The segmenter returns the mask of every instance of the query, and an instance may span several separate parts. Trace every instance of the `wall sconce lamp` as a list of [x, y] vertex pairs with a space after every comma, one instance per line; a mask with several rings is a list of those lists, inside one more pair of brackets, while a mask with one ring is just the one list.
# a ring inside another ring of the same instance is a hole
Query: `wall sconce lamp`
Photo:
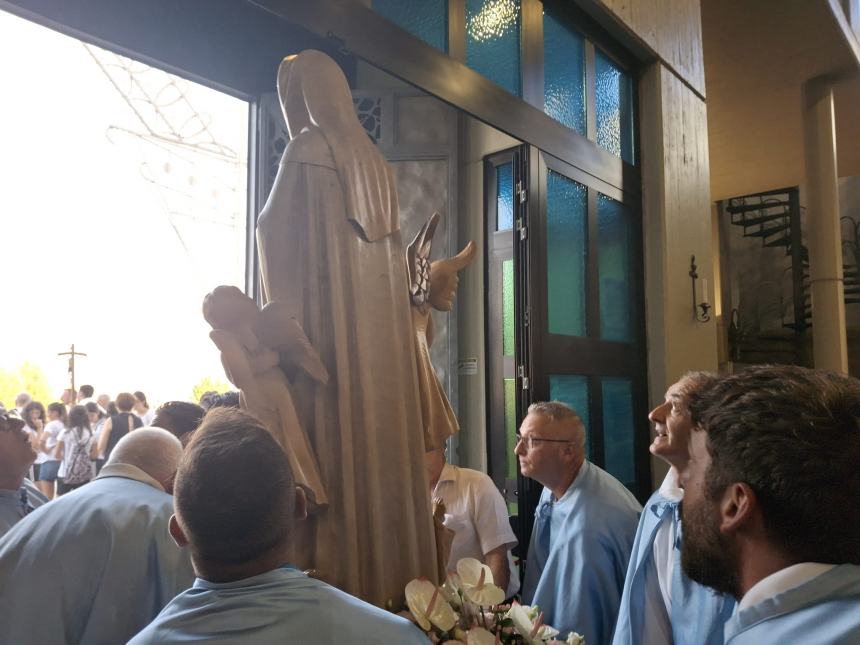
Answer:
[[711, 319], [709, 312], [711, 308], [711, 304], [707, 302], [708, 294], [707, 279], [702, 279], [702, 293], [701, 302], [698, 302], [697, 293], [697, 282], [698, 278], [697, 267], [695, 261], [695, 255], [691, 255], [691, 259], [689, 275], [692, 283], [692, 301], [694, 318], [700, 322], [707, 322]]

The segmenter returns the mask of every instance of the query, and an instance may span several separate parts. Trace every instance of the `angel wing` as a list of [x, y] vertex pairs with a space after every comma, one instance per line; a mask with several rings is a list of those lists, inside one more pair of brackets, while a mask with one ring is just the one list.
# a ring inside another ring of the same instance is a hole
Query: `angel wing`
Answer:
[[258, 335], [260, 340], [263, 345], [281, 353], [288, 364], [297, 366], [303, 370], [312, 378], [323, 384], [327, 383], [329, 379], [328, 373], [317, 352], [285, 302], [273, 301], [262, 307]]
[[430, 284], [430, 257], [432, 245], [432, 239], [441, 217], [438, 212], [434, 212], [421, 228], [407, 248], [407, 269], [409, 280], [410, 295], [413, 305], [420, 307], [424, 307], [428, 301]]

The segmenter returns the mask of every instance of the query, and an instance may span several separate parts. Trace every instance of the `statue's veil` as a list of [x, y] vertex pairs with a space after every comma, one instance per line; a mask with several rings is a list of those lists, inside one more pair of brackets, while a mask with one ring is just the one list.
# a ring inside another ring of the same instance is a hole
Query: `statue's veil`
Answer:
[[347, 80], [337, 63], [324, 53], [314, 50], [306, 50], [297, 55], [284, 59], [278, 74], [279, 96], [293, 138], [306, 122], [318, 126], [332, 152], [345, 200], [348, 216], [359, 225], [368, 241], [373, 242], [399, 230], [399, 216], [395, 180], [391, 169], [361, 125], [355, 112]]

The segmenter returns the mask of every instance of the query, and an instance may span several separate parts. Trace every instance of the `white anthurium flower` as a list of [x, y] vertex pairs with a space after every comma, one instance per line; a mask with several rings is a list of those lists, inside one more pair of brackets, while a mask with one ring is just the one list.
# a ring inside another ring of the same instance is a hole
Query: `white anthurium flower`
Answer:
[[467, 632], [466, 639], [466, 645], [500, 645], [500, 635], [495, 635], [481, 627], [474, 627]]
[[442, 594], [438, 587], [425, 578], [419, 578], [408, 583], [405, 589], [406, 601], [411, 613], [424, 631], [430, 631], [431, 623], [443, 631], [450, 631], [457, 622], [457, 615]]
[[576, 632], [570, 632], [565, 642], [565, 645], [585, 645], [585, 641], [584, 637]]
[[462, 600], [460, 593], [462, 586], [459, 575], [456, 573], [448, 573], [445, 581], [441, 588], [441, 592], [445, 598], [453, 607], [458, 608], [462, 605]]
[[493, 584], [493, 577], [490, 568], [474, 558], [462, 558], [457, 565], [457, 572], [460, 578], [464, 593], [470, 601], [480, 606], [493, 606], [502, 603], [505, 599], [505, 591]]
[[511, 606], [510, 610], [506, 613], [505, 617], [511, 619], [515, 630], [525, 641], [529, 645], [544, 645], [544, 638], [550, 638], [559, 632], [549, 627], [547, 632], [554, 632], [554, 634], [544, 636], [541, 633], [541, 627], [548, 627], [543, 625], [543, 613], [539, 613], [536, 621], [532, 621], [529, 615], [532, 608], [527, 606], [520, 605], [518, 602], [514, 601]]

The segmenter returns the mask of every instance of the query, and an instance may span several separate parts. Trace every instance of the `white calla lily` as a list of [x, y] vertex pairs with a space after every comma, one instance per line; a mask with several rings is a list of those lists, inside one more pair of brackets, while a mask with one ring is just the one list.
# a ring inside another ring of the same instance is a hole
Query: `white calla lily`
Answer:
[[406, 601], [411, 613], [424, 631], [430, 631], [431, 623], [443, 631], [448, 631], [453, 628], [457, 620], [456, 614], [438, 587], [425, 578], [419, 578], [408, 583], [405, 589]]
[[458, 608], [462, 605], [462, 599], [460, 595], [462, 589], [462, 585], [458, 573], [448, 573], [445, 581], [441, 588], [442, 593], [445, 598], [453, 607]]
[[474, 627], [467, 632], [466, 639], [466, 645], [499, 645], [501, 641], [498, 634], [495, 635], [481, 627]]
[[[511, 619], [515, 630], [525, 641], [529, 645], [543, 645], [544, 639], [552, 636], [541, 636], [541, 627], [547, 627], [543, 625], [543, 612], [539, 613], [536, 621], [532, 621], [529, 615], [532, 611], [532, 607], [520, 605], [518, 602], [514, 601], [511, 606], [505, 617]], [[548, 629], [558, 634], [557, 630]]]
[[473, 558], [462, 558], [457, 565], [457, 571], [466, 597], [472, 602], [481, 606], [493, 606], [502, 603], [505, 598], [505, 591], [493, 584], [492, 572], [488, 566]]

